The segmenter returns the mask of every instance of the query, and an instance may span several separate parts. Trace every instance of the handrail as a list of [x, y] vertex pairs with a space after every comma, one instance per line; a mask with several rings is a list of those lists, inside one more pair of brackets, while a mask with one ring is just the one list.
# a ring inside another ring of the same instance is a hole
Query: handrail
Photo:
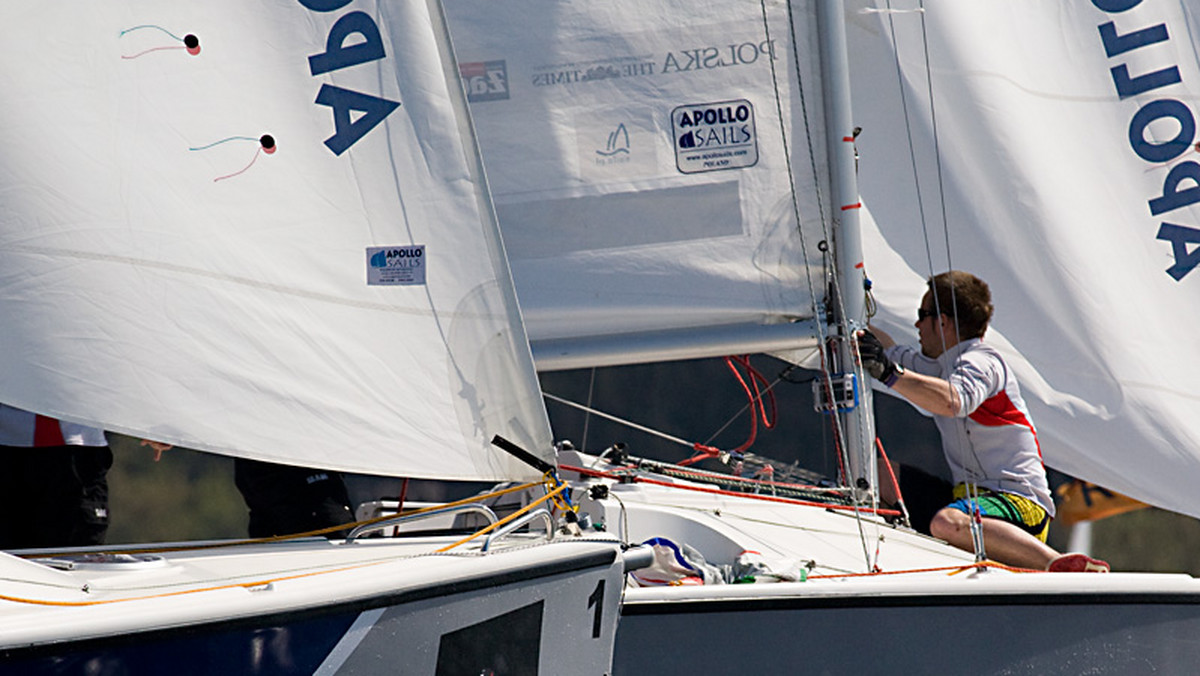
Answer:
[[553, 539], [554, 533], [554, 527], [553, 520], [549, 512], [545, 509], [541, 508], [528, 513], [489, 534], [482, 547], [482, 551], [487, 552], [492, 544], [493, 540], [499, 540], [515, 530], [527, 524], [536, 518], [542, 518], [546, 528], [547, 540]]
[[371, 523], [363, 524], [353, 529], [345, 538], [345, 544], [350, 544], [364, 533], [425, 519], [435, 516], [471, 512], [481, 514], [489, 520], [489, 525], [497, 522], [498, 518], [494, 511], [484, 505], [476, 504], [465, 504], [413, 514], [403, 515], [398, 515], [392, 518]]

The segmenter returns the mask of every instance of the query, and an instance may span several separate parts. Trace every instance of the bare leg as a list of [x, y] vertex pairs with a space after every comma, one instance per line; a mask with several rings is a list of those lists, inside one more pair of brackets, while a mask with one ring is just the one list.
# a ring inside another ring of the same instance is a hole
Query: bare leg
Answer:
[[[982, 521], [986, 553], [990, 559], [1012, 566], [1040, 570], [1045, 570], [1050, 561], [1057, 557], [1058, 553], [1047, 545], [1015, 525], [998, 519], [984, 518]], [[931, 534], [965, 551], [974, 551], [970, 529], [970, 516], [956, 509], [944, 508], [935, 515], [931, 523]]]

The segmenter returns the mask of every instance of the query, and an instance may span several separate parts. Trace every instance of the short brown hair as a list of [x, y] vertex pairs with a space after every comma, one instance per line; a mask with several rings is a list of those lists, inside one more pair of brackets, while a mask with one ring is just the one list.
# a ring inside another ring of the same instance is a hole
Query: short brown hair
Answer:
[[986, 282], [969, 273], [956, 270], [951, 270], [937, 275], [928, 280], [928, 285], [932, 292], [935, 305], [935, 310], [950, 317], [955, 323], [960, 340], [982, 337], [986, 331], [994, 310], [991, 300], [990, 290]]

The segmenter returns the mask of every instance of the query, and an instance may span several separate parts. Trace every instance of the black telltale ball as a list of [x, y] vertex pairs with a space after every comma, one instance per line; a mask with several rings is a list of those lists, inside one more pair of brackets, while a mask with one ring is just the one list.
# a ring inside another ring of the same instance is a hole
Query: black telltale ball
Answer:
[[275, 148], [275, 141], [272, 135], [268, 134], [265, 134], [260, 137], [260, 143], [264, 149], [269, 150]]
[[199, 46], [199, 41], [198, 37], [193, 34], [189, 34], [184, 37], [183, 41], [185, 46], [190, 49], [193, 49]]

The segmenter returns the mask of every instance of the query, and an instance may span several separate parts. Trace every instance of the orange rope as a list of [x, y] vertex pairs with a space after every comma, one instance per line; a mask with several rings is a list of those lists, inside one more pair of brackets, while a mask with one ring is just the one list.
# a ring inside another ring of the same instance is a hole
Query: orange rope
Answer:
[[72, 607], [81, 607], [102, 605], [115, 603], [156, 599], [227, 589], [259, 587], [277, 582], [357, 569], [386, 563], [388, 561], [375, 561], [319, 571], [315, 571], [248, 582], [237, 583], [139, 596], [110, 599], [102, 599], [91, 601], [50, 601], [0, 595], [1, 600], [34, 605]]
[[807, 576], [808, 580], [821, 579], [847, 578], [926, 573], [948, 571], [950, 575], [955, 575], [965, 571], [982, 567], [998, 569], [1016, 573], [1045, 573], [1046, 571], [1008, 566], [994, 561], [985, 561], [978, 563], [974, 563], [965, 565], [891, 571], [877, 571], [862, 573], [853, 573], [814, 575]]

